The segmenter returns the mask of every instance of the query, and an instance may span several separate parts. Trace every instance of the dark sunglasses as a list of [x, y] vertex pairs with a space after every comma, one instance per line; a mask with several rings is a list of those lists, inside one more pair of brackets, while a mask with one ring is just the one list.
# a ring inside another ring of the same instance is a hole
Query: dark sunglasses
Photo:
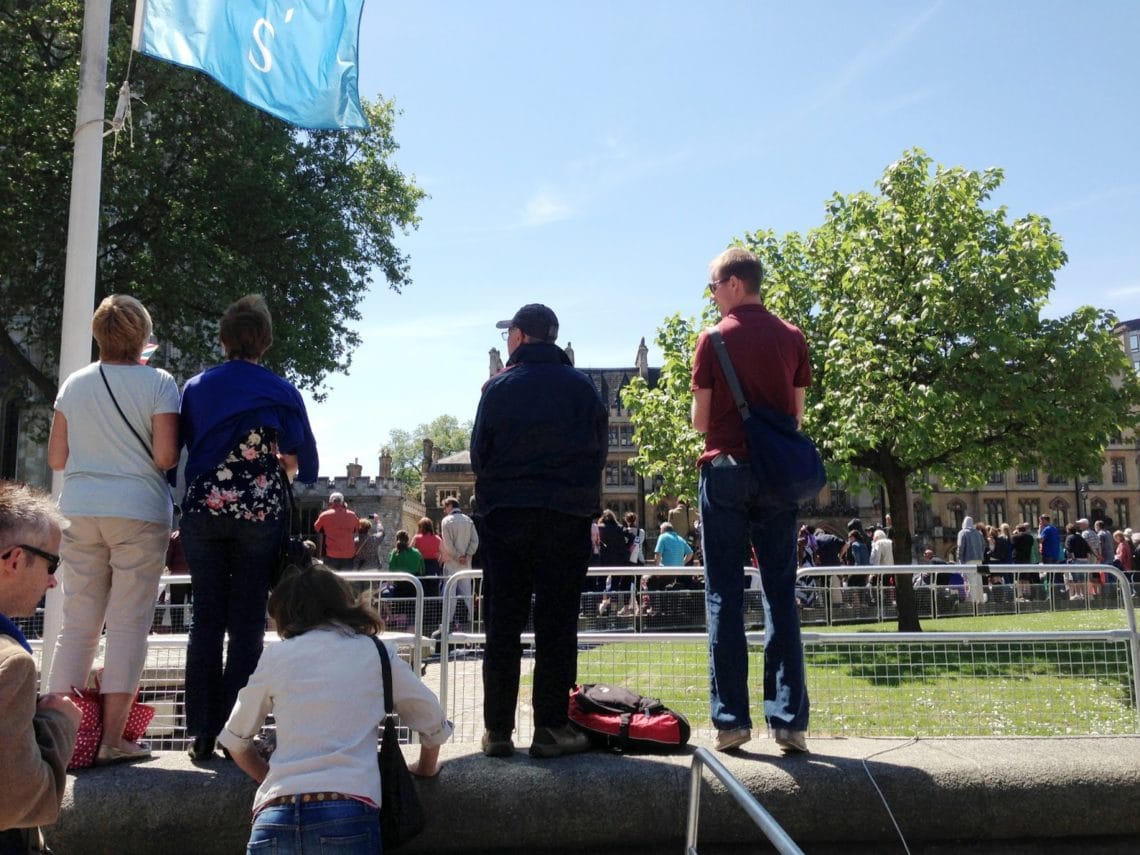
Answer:
[[12, 548], [18, 547], [39, 557], [44, 559], [48, 565], [48, 574], [51, 575], [55, 574], [61, 562], [60, 556], [26, 544], [17, 544], [11, 548], [1, 557], [6, 560], [12, 552]]

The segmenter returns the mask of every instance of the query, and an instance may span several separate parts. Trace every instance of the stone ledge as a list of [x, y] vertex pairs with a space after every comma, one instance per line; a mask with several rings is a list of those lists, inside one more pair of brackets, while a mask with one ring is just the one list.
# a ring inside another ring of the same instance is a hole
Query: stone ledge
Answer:
[[[894, 850], [899, 837], [866, 771], [871, 770], [908, 842], [1086, 839], [1140, 839], [1140, 737], [940, 739], [811, 739], [811, 755], [783, 758], [770, 740], [756, 739], [735, 755], [716, 755], [802, 847], [881, 842]], [[593, 753], [551, 761], [532, 761], [523, 751], [506, 760], [486, 759], [470, 744], [443, 746], [441, 777], [419, 785], [430, 818], [428, 830], [404, 851], [412, 853], [571, 849], [588, 852], [675, 852], [683, 848], [691, 756], [621, 756]], [[47, 834], [56, 853], [241, 853], [247, 840], [254, 785], [231, 763], [221, 760], [195, 767], [182, 753], [162, 753], [147, 763], [87, 770], [71, 777], [59, 822]], [[744, 845], [762, 840], [759, 832], [707, 772], [702, 792], [700, 845]]]

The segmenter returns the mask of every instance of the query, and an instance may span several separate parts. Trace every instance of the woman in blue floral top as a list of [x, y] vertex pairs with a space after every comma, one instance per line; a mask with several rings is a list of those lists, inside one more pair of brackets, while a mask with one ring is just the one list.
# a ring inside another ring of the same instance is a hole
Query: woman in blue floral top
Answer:
[[[188, 733], [195, 738], [190, 757], [200, 761], [214, 756], [215, 741], [235, 700], [256, 667], [263, 645], [269, 578], [286, 533], [285, 478], [297, 477], [306, 484], [316, 481], [318, 466], [316, 447], [302, 398], [293, 386], [258, 363], [272, 342], [272, 319], [261, 295], [248, 295], [229, 307], [221, 319], [221, 339], [228, 361], [193, 377], [183, 388], [180, 418], [181, 438], [188, 450], [181, 536], [192, 579], [193, 609], [186, 668], [186, 713]], [[223, 641], [229, 639], [223, 666]]]

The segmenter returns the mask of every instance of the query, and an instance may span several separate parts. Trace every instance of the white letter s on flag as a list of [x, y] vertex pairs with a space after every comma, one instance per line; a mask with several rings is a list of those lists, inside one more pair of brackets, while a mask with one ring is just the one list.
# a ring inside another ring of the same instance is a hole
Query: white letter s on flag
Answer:
[[258, 70], [266, 74], [272, 69], [273, 61], [272, 56], [267, 45], [262, 40], [262, 33], [267, 31], [270, 37], [275, 37], [275, 30], [272, 24], [265, 18], [260, 18], [255, 24], [252, 35], [261, 54], [262, 60], [259, 64], [252, 48], [248, 52], [249, 62]]

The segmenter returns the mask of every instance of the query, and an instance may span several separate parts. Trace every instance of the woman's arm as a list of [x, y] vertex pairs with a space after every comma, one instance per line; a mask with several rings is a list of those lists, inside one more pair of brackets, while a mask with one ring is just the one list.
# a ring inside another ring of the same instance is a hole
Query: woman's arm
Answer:
[[415, 776], [428, 778], [436, 776], [439, 771], [438, 757], [439, 753], [439, 746], [428, 746], [421, 743], [419, 756], [417, 760], [408, 765], [408, 771]]
[[245, 750], [233, 751], [230, 755], [237, 766], [258, 784], [262, 783], [268, 773], [269, 765], [256, 749], [251, 746]]
[[153, 447], [152, 458], [157, 468], [163, 471], [171, 469], [178, 465], [179, 459], [179, 444], [178, 439], [179, 417], [178, 413], [161, 413], [152, 416], [152, 425]]
[[54, 413], [48, 444], [48, 462], [51, 469], [55, 471], [62, 471], [65, 467], [69, 456], [68, 427], [66, 417], [57, 409]]
[[297, 455], [293, 454], [279, 453], [278, 458], [290, 482], [296, 477], [299, 467], [299, 459]]

